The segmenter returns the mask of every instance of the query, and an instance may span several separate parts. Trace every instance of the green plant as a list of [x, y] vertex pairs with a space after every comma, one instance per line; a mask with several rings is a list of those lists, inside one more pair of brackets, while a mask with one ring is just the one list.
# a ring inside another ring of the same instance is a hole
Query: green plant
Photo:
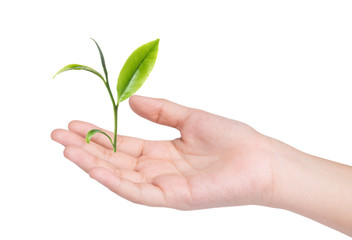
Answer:
[[70, 64], [64, 67], [54, 75], [53, 79], [60, 73], [70, 70], [84, 70], [93, 73], [102, 79], [107, 89], [113, 105], [114, 115], [114, 139], [112, 140], [110, 136], [104, 132], [98, 129], [93, 129], [88, 132], [86, 136], [86, 141], [88, 144], [95, 133], [100, 133], [108, 137], [113, 147], [113, 151], [116, 152], [117, 136], [117, 124], [118, 108], [120, 103], [128, 98], [136, 92], [142, 85], [152, 70], [156, 60], [158, 51], [159, 39], [154, 40], [139, 47], [129, 56], [121, 70], [118, 78], [117, 87], [117, 99], [116, 102], [110, 88], [107, 71], [103, 54], [97, 42], [93, 39], [98, 49], [100, 55], [102, 67], [103, 67], [105, 78], [97, 71], [87, 66], [76, 64]]

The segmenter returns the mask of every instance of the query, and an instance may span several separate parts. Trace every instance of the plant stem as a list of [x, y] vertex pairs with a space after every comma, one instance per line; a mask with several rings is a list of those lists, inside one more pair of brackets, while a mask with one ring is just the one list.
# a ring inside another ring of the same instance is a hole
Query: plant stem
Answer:
[[118, 115], [118, 111], [119, 103], [117, 103], [114, 107], [114, 140], [113, 151], [116, 152], [117, 142], [117, 126], [118, 120], [117, 122]]
[[117, 140], [117, 116], [119, 103], [117, 102], [115, 105], [115, 101], [110, 88], [108, 80], [105, 83], [105, 85], [109, 93], [109, 95], [111, 99], [113, 105], [114, 115], [114, 136], [113, 147], [113, 151], [116, 152]]

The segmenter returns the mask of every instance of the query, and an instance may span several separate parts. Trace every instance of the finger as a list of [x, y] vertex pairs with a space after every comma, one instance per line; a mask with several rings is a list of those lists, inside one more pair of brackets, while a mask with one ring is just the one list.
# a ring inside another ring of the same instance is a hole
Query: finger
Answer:
[[163, 99], [157, 99], [139, 96], [131, 96], [129, 102], [131, 107], [133, 111], [142, 117], [159, 124], [166, 125], [177, 129], [181, 131], [188, 117], [191, 115], [192, 109], [177, 104]]
[[69, 145], [79, 147], [83, 149], [97, 157], [109, 162], [118, 168], [125, 169], [130, 169], [130, 170], [134, 169], [137, 164], [137, 158], [125, 153], [121, 152], [114, 152], [99, 145], [91, 141], [88, 145], [85, 141], [85, 139], [73, 132], [61, 129], [57, 129], [52, 132], [52, 139], [65, 146]]
[[83, 170], [88, 173], [92, 169], [97, 167], [104, 168], [114, 173], [119, 176], [127, 179], [132, 182], [139, 183], [145, 182], [145, 177], [139, 172], [128, 170], [123, 169], [119, 169], [110, 163], [99, 158], [85, 151], [81, 148], [74, 146], [67, 146], [64, 151], [64, 156], [73, 162]]
[[[141, 154], [144, 143], [144, 140], [136, 138], [125, 136], [117, 135], [117, 151], [121, 151], [134, 156], [138, 156]], [[69, 130], [76, 133], [82, 137], [85, 138], [88, 132], [93, 129], [98, 129], [103, 131], [109, 135], [113, 139], [114, 137], [112, 132], [106, 130], [89, 123], [75, 120], [70, 122], [68, 126]], [[110, 140], [105, 136], [101, 134], [97, 134], [93, 136], [92, 141], [104, 147], [109, 149], [113, 149]]]
[[64, 151], [64, 156], [68, 159], [75, 163], [77, 165], [83, 170], [87, 172], [94, 167], [102, 167], [110, 170], [111, 171], [115, 171], [116, 167], [115, 167], [110, 163], [106, 161], [102, 160], [95, 156], [85, 151], [81, 148], [76, 146], [73, 146], [67, 145]]
[[89, 173], [90, 177], [96, 180], [120, 196], [126, 199], [135, 203], [142, 204], [150, 206], [166, 206], [166, 203], [163, 191], [158, 187], [151, 184], [145, 183], [135, 183], [125, 178], [117, 176], [117, 175], [107, 169], [98, 167], [92, 169]]

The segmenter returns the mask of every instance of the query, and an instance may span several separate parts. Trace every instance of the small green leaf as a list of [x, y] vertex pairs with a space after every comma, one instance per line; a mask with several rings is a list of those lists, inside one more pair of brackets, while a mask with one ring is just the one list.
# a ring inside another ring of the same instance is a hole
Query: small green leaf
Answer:
[[95, 43], [98, 49], [100, 56], [102, 65], [105, 75], [107, 82], [108, 80], [108, 75], [105, 62], [104, 56], [101, 49], [96, 41], [92, 38], [91, 38]]
[[96, 133], [100, 133], [106, 136], [110, 141], [113, 147], [114, 145], [112, 141], [112, 140], [109, 135], [102, 131], [98, 129], [93, 129], [89, 131], [86, 136], [86, 142], [89, 143], [91, 139]]
[[59, 74], [66, 71], [73, 70], [83, 70], [88, 71], [96, 75], [102, 79], [105, 84], [105, 80], [104, 78], [100, 73], [93, 69], [87, 66], [76, 64], [70, 64], [64, 67], [59, 71], [55, 74], [53, 78], [54, 78]]
[[118, 96], [118, 103], [123, 101], [135, 93], [142, 85], [152, 70], [156, 61], [158, 51], [159, 39], [153, 41], [143, 45], [134, 51], [129, 57], [125, 63], [120, 73], [118, 80], [117, 88]]

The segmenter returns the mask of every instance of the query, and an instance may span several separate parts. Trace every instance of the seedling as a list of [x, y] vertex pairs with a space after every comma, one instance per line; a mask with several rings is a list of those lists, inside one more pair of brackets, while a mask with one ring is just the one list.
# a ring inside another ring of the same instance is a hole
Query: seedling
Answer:
[[55, 74], [54, 78], [61, 73], [70, 70], [84, 70], [92, 73], [98, 76], [103, 82], [107, 89], [113, 105], [114, 115], [114, 137], [113, 141], [108, 134], [98, 129], [93, 129], [88, 132], [86, 136], [86, 142], [89, 143], [94, 134], [100, 133], [106, 136], [111, 142], [114, 152], [116, 152], [117, 138], [118, 107], [121, 102], [127, 99], [139, 89], [148, 77], [154, 66], [157, 56], [158, 51], [159, 39], [152, 41], [141, 46], [134, 51], [129, 57], [122, 68], [119, 75], [117, 85], [117, 99], [116, 102], [110, 88], [107, 69], [105, 64], [105, 60], [101, 49], [96, 41], [92, 39], [95, 43], [98, 49], [100, 55], [102, 67], [103, 67], [105, 78], [97, 71], [87, 66], [76, 64], [70, 64], [64, 67]]

